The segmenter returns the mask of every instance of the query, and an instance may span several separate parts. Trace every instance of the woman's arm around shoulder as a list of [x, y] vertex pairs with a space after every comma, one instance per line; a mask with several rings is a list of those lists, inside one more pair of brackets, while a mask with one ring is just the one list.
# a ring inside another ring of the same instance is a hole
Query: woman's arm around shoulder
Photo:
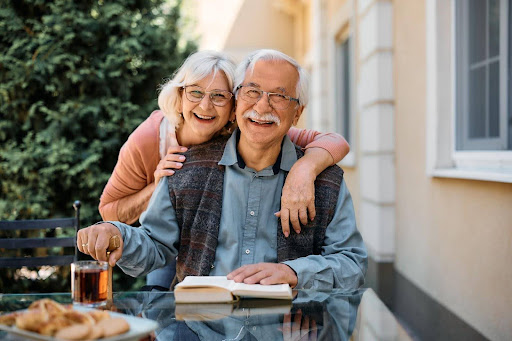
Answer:
[[130, 136], [121, 149], [119, 154], [118, 161], [110, 178], [103, 191], [100, 201], [99, 210], [101, 215], [104, 220], [112, 220], [124, 222], [130, 224], [138, 220], [139, 216], [145, 209], [154, 189], [153, 178], [153, 174], [159, 162], [158, 146], [159, 140], [158, 129], [161, 119], [153, 113], [149, 118], [142, 123]]
[[304, 157], [298, 160], [291, 169], [286, 179], [283, 189], [281, 200], [281, 210], [277, 215], [281, 220], [282, 228], [285, 236], [289, 236], [290, 222], [296, 232], [300, 234], [301, 224], [306, 225], [309, 219], [313, 220], [316, 214], [315, 205], [315, 196], [314, 181], [319, 174], [328, 167], [340, 161], [349, 151], [349, 146], [347, 142], [341, 135], [333, 133], [320, 133], [316, 131], [303, 129], [291, 128], [288, 134], [293, 143], [306, 148]]
[[350, 146], [343, 136], [336, 133], [323, 133], [310, 129], [301, 129], [293, 127], [288, 131], [288, 135], [292, 141], [294, 143], [303, 148], [308, 149], [317, 147], [326, 150], [332, 158], [330, 166], [339, 162], [350, 152]]

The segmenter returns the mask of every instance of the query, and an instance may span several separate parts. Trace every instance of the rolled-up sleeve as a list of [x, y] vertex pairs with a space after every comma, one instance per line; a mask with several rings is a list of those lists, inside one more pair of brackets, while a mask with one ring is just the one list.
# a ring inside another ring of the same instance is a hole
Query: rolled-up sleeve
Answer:
[[297, 289], [309, 288], [322, 289], [339, 288], [350, 290], [358, 288], [363, 284], [367, 266], [367, 251], [359, 231], [357, 230], [352, 200], [344, 181], [342, 181], [335, 212], [332, 220], [327, 227], [321, 255], [312, 255], [284, 262], [292, 268], [297, 274], [298, 280]]
[[123, 254], [117, 265], [127, 274], [134, 277], [144, 275], [153, 270], [164, 266], [170, 261], [176, 258], [178, 251], [180, 232], [174, 209], [170, 200], [169, 192], [167, 182], [167, 177], [163, 177], [160, 181], [151, 198], [147, 210], [142, 213], [140, 220], [141, 226], [138, 228], [118, 222], [109, 222], [117, 226], [121, 233], [123, 238]]
[[344, 137], [335, 133], [321, 133], [317, 131], [309, 129], [300, 129], [292, 127], [289, 131], [288, 134], [293, 143], [297, 144], [304, 149], [315, 148], [321, 148], [329, 152], [333, 160], [333, 164], [340, 162], [349, 152], [350, 148]]

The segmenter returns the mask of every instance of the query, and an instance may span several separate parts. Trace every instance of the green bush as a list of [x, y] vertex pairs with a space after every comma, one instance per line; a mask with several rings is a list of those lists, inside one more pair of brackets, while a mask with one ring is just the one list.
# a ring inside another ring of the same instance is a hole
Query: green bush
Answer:
[[[63, 0], [0, 0], [0, 219], [31, 219], [73, 215], [72, 202], [77, 199], [82, 202], [81, 224], [87, 225], [100, 219], [97, 207], [101, 192], [116, 163], [119, 150], [129, 135], [157, 106], [156, 102], [158, 85], [174, 71], [195, 48], [194, 44], [183, 40], [179, 28], [183, 26], [180, 15], [181, 1], [171, 3], [161, 0], [79, 0], [75, 1]], [[5, 292], [1, 284], [5, 281], [3, 277], [0, 281], [0, 292]]]

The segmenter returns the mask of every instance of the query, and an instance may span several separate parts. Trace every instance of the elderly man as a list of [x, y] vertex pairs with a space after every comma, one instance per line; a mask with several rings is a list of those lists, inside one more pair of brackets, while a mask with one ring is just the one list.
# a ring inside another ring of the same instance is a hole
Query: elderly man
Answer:
[[299, 288], [334, 288], [355, 289], [363, 283], [367, 264], [367, 253], [361, 237], [356, 227], [352, 201], [343, 179], [343, 171], [337, 166], [330, 167], [318, 176], [315, 186], [316, 202], [316, 217], [303, 228], [300, 234], [293, 232], [286, 238], [273, 213], [279, 211], [281, 191], [288, 171], [302, 154], [301, 150], [292, 144], [286, 134], [292, 124], [296, 124], [307, 102], [307, 79], [303, 70], [295, 60], [280, 52], [272, 50], [260, 50], [249, 55], [238, 67], [235, 91], [237, 97], [236, 116], [239, 128], [229, 139], [222, 137], [190, 149], [187, 153], [187, 164], [173, 176], [160, 181], [141, 220], [142, 228], [134, 228], [118, 222], [101, 223], [79, 231], [77, 243], [80, 250], [100, 260], [106, 260], [105, 250], [110, 237], [117, 235], [122, 239], [121, 247], [110, 255], [110, 265], [117, 263], [125, 273], [134, 276], [142, 275], [163, 265], [177, 256], [177, 278], [180, 282], [186, 275], [225, 275], [238, 282], [267, 284], [286, 283]]

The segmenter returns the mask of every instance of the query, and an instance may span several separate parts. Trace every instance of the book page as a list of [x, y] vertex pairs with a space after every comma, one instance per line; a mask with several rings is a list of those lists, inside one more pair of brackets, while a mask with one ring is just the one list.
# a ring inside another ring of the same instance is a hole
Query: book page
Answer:
[[250, 291], [266, 293], [268, 292], [272, 293], [273, 292], [287, 292], [290, 285], [286, 284], [271, 285], [251, 284], [239, 283], [235, 283], [233, 289], [233, 290], [250, 292]]
[[241, 283], [235, 283], [232, 291], [234, 295], [241, 296], [256, 297], [277, 298], [281, 298], [292, 299], [292, 292], [290, 287], [288, 284], [272, 285], [249, 284]]
[[174, 295], [176, 303], [194, 303], [217, 302], [232, 302], [236, 300], [231, 293], [231, 291], [224, 288], [212, 286], [208, 287], [204, 286], [202, 287], [185, 287], [175, 288]]
[[181, 287], [183, 288], [202, 287], [218, 287], [226, 289], [231, 291], [236, 283], [232, 280], [228, 280], [226, 276], [187, 276], [183, 281], [176, 285], [176, 289]]

